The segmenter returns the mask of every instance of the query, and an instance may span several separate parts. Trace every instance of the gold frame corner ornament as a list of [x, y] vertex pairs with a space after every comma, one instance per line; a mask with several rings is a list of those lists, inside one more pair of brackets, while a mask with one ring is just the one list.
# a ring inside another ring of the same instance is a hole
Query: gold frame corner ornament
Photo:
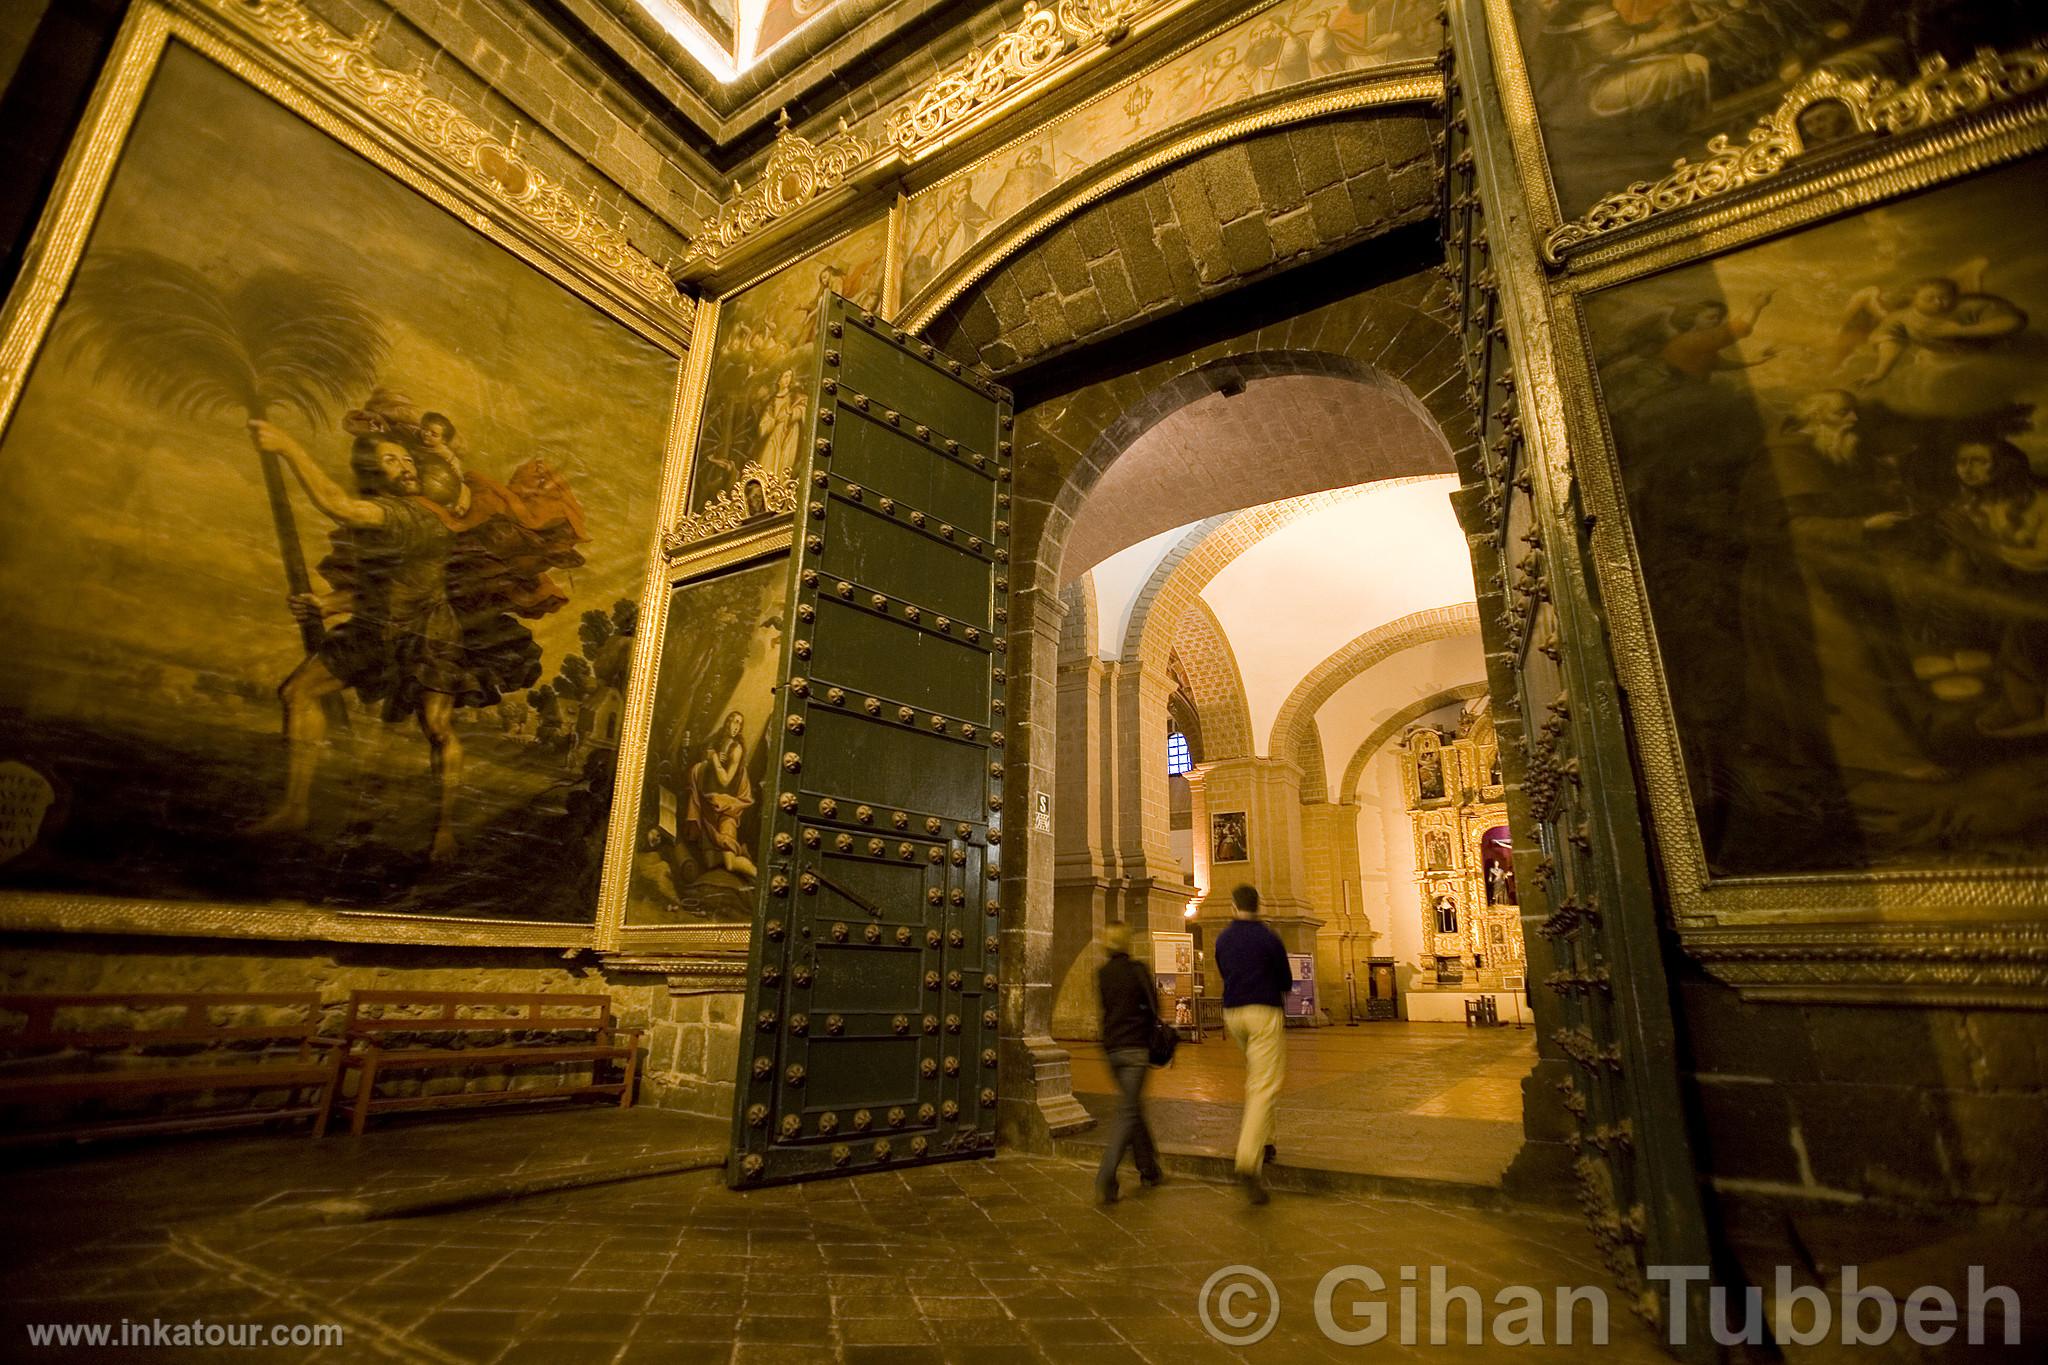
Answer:
[[410, 73], [379, 65], [371, 52], [382, 25], [374, 20], [351, 39], [306, 9], [300, 0], [192, 0], [263, 43], [275, 55], [360, 107], [406, 143], [439, 156], [497, 202], [511, 208], [637, 296], [686, 321], [692, 312], [692, 300], [681, 292], [665, 268], [629, 242], [623, 218], [616, 227], [597, 217], [595, 187], [581, 200], [521, 155], [519, 127], [501, 140], [428, 88], [424, 68]]
[[1551, 266], [1563, 265], [1571, 254], [1611, 235], [1720, 196], [1734, 194], [1779, 176], [1810, 154], [1833, 150], [1837, 142], [1807, 146], [1800, 124], [1810, 108], [1831, 103], [1846, 109], [1855, 130], [1839, 140], [1842, 148], [1859, 148], [1860, 139], [1900, 136], [1935, 129], [2048, 88], [2048, 39], [2006, 52], [1981, 47], [1972, 59], [1954, 68], [1940, 55], [1927, 58], [1914, 78], [1902, 84], [1884, 77], [1847, 78], [1826, 69], [1816, 70], [1796, 84], [1738, 146], [1725, 133], [1713, 136], [1700, 159], [1678, 158], [1670, 174], [1656, 181], [1640, 181], [1607, 196], [1575, 220], [1557, 225], [1542, 238], [1542, 258]]
[[721, 493], [699, 512], [683, 512], [662, 534], [663, 553], [673, 562], [700, 542], [737, 531], [757, 514], [750, 512], [745, 503], [744, 488], [748, 482], [758, 482], [762, 488], [766, 511], [773, 516], [790, 516], [796, 511], [797, 487], [794, 475], [776, 473], [751, 460], [738, 473], [734, 486]]

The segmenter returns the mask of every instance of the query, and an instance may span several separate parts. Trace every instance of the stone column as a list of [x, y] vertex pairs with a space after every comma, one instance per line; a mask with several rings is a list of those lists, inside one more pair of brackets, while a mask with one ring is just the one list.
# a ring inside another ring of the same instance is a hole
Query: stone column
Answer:
[[1358, 887], [1360, 868], [1356, 823], [1357, 808], [1348, 802], [1310, 801], [1301, 808], [1307, 881], [1305, 898], [1324, 918], [1315, 942], [1315, 965], [1320, 1022], [1341, 1023], [1348, 1018], [1348, 1001], [1343, 974], [1355, 957], [1360, 965], [1370, 952], [1371, 934], [1364, 926], [1360, 911]]
[[1117, 887], [1120, 915], [1138, 937], [1140, 952], [1150, 955], [1150, 934], [1183, 930], [1186, 891], [1171, 843], [1166, 744], [1168, 725], [1167, 698], [1172, 687], [1162, 668], [1151, 668], [1128, 658], [1108, 667], [1114, 693]]
[[[1193, 795], [1197, 880], [1203, 891], [1195, 921], [1202, 926], [1204, 943], [1211, 946], [1232, 915], [1231, 892], [1238, 884], [1249, 883], [1261, 893], [1261, 915], [1280, 936], [1291, 953], [1313, 953], [1323, 918], [1308, 898], [1300, 793], [1301, 769], [1286, 760], [1252, 756], [1198, 765], [1187, 774]], [[1212, 815], [1241, 811], [1245, 818], [1245, 860], [1216, 863]], [[1210, 957], [1205, 957], [1205, 991], [1220, 996], [1221, 984]]]
[[1051, 591], [1035, 590], [1015, 595], [1009, 664], [1017, 684], [1009, 689], [1011, 729], [1016, 736], [1006, 826], [1001, 976], [1001, 1051], [999, 1134], [1004, 1144], [1048, 1152], [1055, 1137], [1088, 1126], [1092, 1121], [1072, 1093], [1068, 1054], [1054, 1043], [1051, 1034], [1055, 835], [1037, 828], [1034, 816], [1037, 792], [1053, 792], [1058, 709], [1056, 682], [1060, 626], [1066, 610]]
[[1057, 687], [1058, 727], [1054, 809], [1053, 910], [1050, 978], [1053, 988], [1051, 1031], [1058, 1038], [1092, 1038], [1099, 1030], [1098, 1010], [1088, 972], [1074, 970], [1086, 960], [1104, 922], [1114, 853], [1108, 845], [1114, 825], [1113, 740], [1106, 668], [1090, 649], [1060, 664]]

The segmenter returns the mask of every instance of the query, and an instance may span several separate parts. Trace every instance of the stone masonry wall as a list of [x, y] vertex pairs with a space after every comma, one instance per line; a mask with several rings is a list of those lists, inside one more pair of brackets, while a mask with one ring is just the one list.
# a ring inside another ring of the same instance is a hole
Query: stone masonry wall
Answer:
[[1840, 1204], [1864, 1200], [1913, 1208], [1940, 1204], [2048, 1206], [2048, 1165], [2039, 1158], [2040, 1136], [2048, 1131], [2048, 1031], [2037, 1012], [1753, 1002], [1692, 967], [1677, 977], [1677, 1012], [1698, 1104], [1700, 1161], [1717, 1188], [1732, 1194]]
[[1119, 192], [1075, 215], [935, 319], [927, 335], [953, 355], [1001, 372], [1094, 341], [1431, 213], [1435, 170], [1426, 120], [1410, 112], [1373, 111], [1253, 136], [1218, 148]]

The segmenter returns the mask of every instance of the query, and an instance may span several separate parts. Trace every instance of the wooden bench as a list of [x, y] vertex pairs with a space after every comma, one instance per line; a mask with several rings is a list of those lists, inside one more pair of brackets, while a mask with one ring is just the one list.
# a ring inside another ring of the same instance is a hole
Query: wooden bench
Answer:
[[342, 1049], [338, 1040], [319, 1037], [320, 999], [316, 993], [195, 994], [191, 993], [90, 994], [0, 995], [0, 1015], [21, 1015], [23, 1026], [9, 1032], [0, 1024], [0, 1053], [8, 1057], [0, 1082], [0, 1107], [76, 1108], [81, 1102], [236, 1091], [284, 1091], [285, 1104], [224, 1109], [204, 1108], [63, 1122], [53, 1127], [13, 1126], [0, 1135], [0, 1143], [201, 1130], [310, 1117], [314, 1138], [324, 1134], [339, 1088]]
[[[498, 1103], [525, 1103], [587, 1095], [615, 1095], [621, 1109], [633, 1104], [640, 1032], [616, 1028], [608, 995], [389, 990], [362, 990], [351, 993], [345, 1025], [345, 1067], [361, 1073], [351, 1110], [350, 1134], [360, 1137], [371, 1114]], [[583, 1084], [428, 1095], [375, 1095], [376, 1083], [391, 1072], [486, 1065], [507, 1067], [588, 1062], [591, 1080]], [[460, 1045], [478, 1034], [503, 1034], [505, 1039], [473, 1047]], [[601, 1080], [604, 1063], [620, 1063], [621, 1080]], [[561, 1041], [567, 1034], [585, 1035], [572, 1041]]]

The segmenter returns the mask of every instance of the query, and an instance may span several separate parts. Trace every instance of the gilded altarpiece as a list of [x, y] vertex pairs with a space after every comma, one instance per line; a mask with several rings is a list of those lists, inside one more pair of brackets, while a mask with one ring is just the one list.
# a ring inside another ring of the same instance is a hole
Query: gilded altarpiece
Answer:
[[1508, 822], [1492, 720], [1482, 707], [1467, 713], [1453, 733], [1426, 724], [1408, 732], [1400, 753], [1403, 788], [1410, 815], [1422, 926], [1418, 982], [1419, 987], [1499, 989], [1518, 985], [1526, 964], [1507, 829]]

